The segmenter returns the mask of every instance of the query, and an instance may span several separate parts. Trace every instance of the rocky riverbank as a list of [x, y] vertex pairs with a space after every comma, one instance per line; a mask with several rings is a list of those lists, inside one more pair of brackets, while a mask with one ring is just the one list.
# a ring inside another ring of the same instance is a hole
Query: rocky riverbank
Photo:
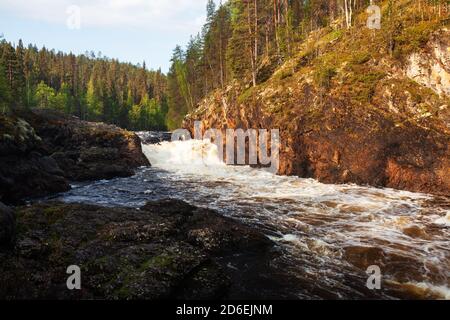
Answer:
[[69, 181], [84, 181], [131, 176], [136, 168], [150, 164], [142, 153], [140, 141], [135, 134], [111, 125], [87, 122], [49, 110], [18, 111], [14, 116], [0, 116], [0, 200], [6, 203], [17, 203], [27, 197], [39, 197], [58, 192], [66, 191], [70, 188]]
[[280, 129], [281, 136], [280, 165], [280, 174], [313, 178], [325, 183], [350, 183], [445, 195], [450, 195], [450, 102], [449, 93], [450, 65], [450, 31], [446, 28], [421, 34], [413, 28], [403, 30], [400, 38], [408, 39], [407, 44], [416, 43], [412, 38], [420, 36], [421, 45], [414, 48], [398, 45], [398, 56], [390, 56], [386, 54], [381, 34], [374, 34], [364, 28], [353, 33], [337, 31], [325, 28], [314, 33], [302, 43], [294, 57], [278, 68], [269, 77], [261, 78], [256, 88], [237, 82], [208, 96], [186, 119], [184, 126], [193, 131], [195, 121], [201, 121], [204, 129]]
[[[294, 284], [285, 276], [281, 276], [271, 270], [270, 263], [278, 255], [272, 243], [260, 233], [237, 222], [220, 216], [216, 212], [197, 208], [175, 199], [156, 202], [151, 202], [138, 210], [121, 208], [108, 208], [79, 204], [46, 203], [16, 208], [17, 233], [3, 228], [5, 219], [12, 223], [10, 219], [11, 209], [0, 207], [2, 224], [0, 239], [4, 245], [0, 251], [0, 299], [158, 299], [175, 298], [179, 299], [248, 298], [293, 298], [289, 288]], [[66, 270], [71, 264], [81, 267], [82, 290], [69, 291], [66, 286], [67, 275]]]
[[[295, 297], [288, 289], [292, 282], [285, 276], [266, 276], [274, 273], [269, 264], [278, 254], [272, 242], [259, 232], [207, 209], [200, 209], [174, 199], [148, 203], [140, 209], [99, 207], [90, 205], [49, 202], [24, 206], [8, 207], [0, 202], [0, 299], [202, 299]], [[47, 110], [34, 110], [0, 117], [0, 200], [8, 204], [19, 204], [25, 197], [38, 197], [69, 190], [69, 181], [95, 180], [131, 176], [137, 167], [150, 164], [142, 152], [140, 139], [134, 134], [110, 125], [86, 122]], [[67, 287], [67, 268], [73, 265], [80, 266], [82, 275], [82, 290], [69, 291]]]

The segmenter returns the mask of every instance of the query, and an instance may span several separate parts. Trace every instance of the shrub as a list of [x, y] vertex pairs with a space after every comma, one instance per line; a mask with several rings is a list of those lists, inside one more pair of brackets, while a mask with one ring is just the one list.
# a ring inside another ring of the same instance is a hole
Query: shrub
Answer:
[[326, 65], [322, 65], [317, 68], [314, 74], [314, 81], [317, 86], [321, 88], [329, 89], [331, 85], [331, 81], [334, 76], [336, 75], [336, 71], [333, 67]]
[[238, 102], [242, 104], [249, 100], [250, 97], [254, 96], [254, 95], [256, 92], [256, 87], [250, 87], [241, 94], [238, 98]]
[[436, 28], [436, 23], [432, 22], [422, 22], [416, 25], [405, 29], [397, 36], [394, 39], [396, 46], [394, 53], [395, 57], [401, 57], [416, 51], [425, 46], [428, 41], [431, 34]]
[[350, 85], [351, 85], [354, 93], [353, 97], [356, 101], [364, 103], [371, 102], [372, 98], [375, 93], [376, 86], [378, 82], [385, 77], [385, 73], [379, 72], [366, 70], [363, 68], [353, 68], [353, 72], [349, 78]]
[[370, 61], [371, 57], [371, 55], [367, 52], [357, 52], [352, 55], [350, 63], [355, 65], [359, 65], [364, 64], [369, 61]]

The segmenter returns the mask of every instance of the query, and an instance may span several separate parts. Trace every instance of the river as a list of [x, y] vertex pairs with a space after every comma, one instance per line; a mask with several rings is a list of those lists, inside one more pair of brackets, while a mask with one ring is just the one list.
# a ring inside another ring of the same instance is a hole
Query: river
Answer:
[[[325, 185], [314, 180], [295, 177], [277, 176], [263, 170], [242, 166], [228, 166], [219, 161], [216, 147], [208, 142], [193, 140], [182, 142], [164, 142], [159, 144], [143, 145], [144, 152], [152, 164], [151, 168], [141, 168], [134, 177], [74, 185], [72, 191], [59, 195], [56, 199], [68, 202], [80, 202], [111, 206], [139, 207], [151, 200], [170, 198], [182, 199], [197, 206], [204, 206], [258, 228], [274, 241], [283, 253], [279, 259], [273, 262], [281, 272], [287, 273], [299, 280], [295, 295], [300, 299], [353, 299], [376, 298], [388, 299], [405, 298], [450, 299], [450, 198], [394, 190], [352, 185]], [[366, 285], [368, 277], [367, 268], [373, 265], [379, 266], [381, 273], [381, 290], [369, 290]]]

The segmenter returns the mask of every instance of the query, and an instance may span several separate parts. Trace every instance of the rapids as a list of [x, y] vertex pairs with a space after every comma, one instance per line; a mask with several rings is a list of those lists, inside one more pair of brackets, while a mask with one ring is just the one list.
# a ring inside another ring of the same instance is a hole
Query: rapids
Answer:
[[[332, 298], [337, 299], [386, 298], [415, 298], [450, 299], [450, 198], [394, 190], [352, 185], [325, 185], [314, 180], [295, 177], [277, 176], [263, 170], [242, 166], [227, 166], [219, 160], [216, 146], [206, 141], [192, 140], [181, 142], [166, 142], [150, 145], [143, 145], [144, 152], [152, 164], [152, 168], [141, 168], [134, 177], [74, 185], [72, 190], [57, 197], [61, 201], [90, 203], [108, 206], [121, 206], [138, 207], [150, 200], [169, 198], [181, 199], [198, 206], [204, 206], [258, 228], [277, 244], [282, 254], [278, 260], [273, 262], [279, 271], [294, 275], [298, 282], [296, 294], [298, 298], [311, 299]], [[382, 290], [369, 290], [366, 286], [367, 277], [366, 270], [370, 265], [378, 265], [382, 273]]]

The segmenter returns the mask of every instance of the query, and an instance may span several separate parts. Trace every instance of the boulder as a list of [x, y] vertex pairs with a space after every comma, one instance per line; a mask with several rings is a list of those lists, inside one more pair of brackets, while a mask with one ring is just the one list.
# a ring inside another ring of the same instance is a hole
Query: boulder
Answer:
[[[271, 269], [271, 262], [279, 255], [273, 248], [273, 243], [261, 233], [234, 220], [223, 217], [214, 211], [194, 207], [181, 201], [168, 199], [149, 203], [138, 210], [127, 208], [108, 208], [79, 204], [47, 203], [17, 208], [17, 219], [20, 229], [14, 255], [4, 256], [0, 265], [0, 299], [147, 299], [156, 300], [173, 298], [177, 299], [264, 298], [273, 296], [289, 298], [295, 297], [287, 284], [295, 282], [286, 274], [283, 281], [280, 275]], [[80, 266], [82, 274], [82, 291], [66, 290], [66, 268], [71, 265]], [[29, 276], [33, 269], [33, 277]]]
[[40, 197], [55, 193], [66, 191], [70, 189], [69, 181], [84, 181], [116, 178], [130, 176], [134, 174], [136, 168], [150, 165], [147, 159], [142, 152], [140, 140], [135, 134], [111, 125], [87, 122], [50, 110], [19, 111], [13, 116], [0, 116], [0, 200], [6, 203], [17, 204], [25, 198]]
[[65, 179], [64, 174], [54, 159], [50, 157], [41, 138], [36, 133], [33, 127], [27, 122], [20, 118], [0, 116], [0, 200], [6, 203], [19, 203], [23, 198], [44, 196], [51, 193], [65, 191], [70, 188], [68, 181]]
[[30, 123], [41, 138], [50, 155], [57, 163], [64, 173], [64, 177], [71, 181], [83, 181], [107, 179], [118, 177], [125, 177], [133, 175], [136, 168], [150, 165], [149, 161], [142, 152], [141, 142], [138, 136], [133, 133], [108, 124], [87, 122], [71, 116], [67, 116], [50, 110], [35, 110], [31, 113], [19, 115]]

